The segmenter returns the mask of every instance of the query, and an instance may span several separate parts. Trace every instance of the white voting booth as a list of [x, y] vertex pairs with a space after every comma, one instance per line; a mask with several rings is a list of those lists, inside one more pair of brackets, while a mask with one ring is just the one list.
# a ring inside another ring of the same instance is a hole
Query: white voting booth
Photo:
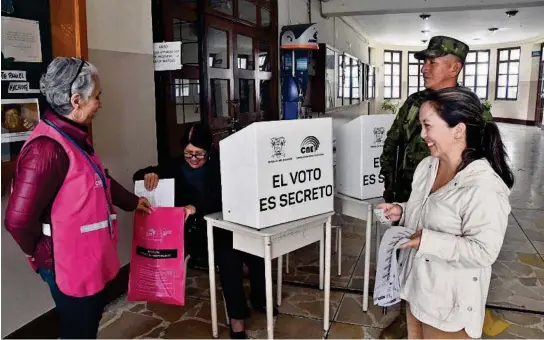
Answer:
[[394, 120], [395, 116], [390, 114], [384, 115], [367, 115], [361, 116], [339, 127], [336, 140], [336, 189], [338, 193], [361, 200], [372, 198], [381, 197], [384, 189], [383, 179], [380, 175], [380, 159], [383, 149], [383, 145], [387, 134]]
[[257, 122], [220, 141], [220, 155], [222, 186], [223, 218], [228, 221], [259, 229], [333, 211], [334, 207], [332, 131], [332, 118], [327, 118], [316, 119]]

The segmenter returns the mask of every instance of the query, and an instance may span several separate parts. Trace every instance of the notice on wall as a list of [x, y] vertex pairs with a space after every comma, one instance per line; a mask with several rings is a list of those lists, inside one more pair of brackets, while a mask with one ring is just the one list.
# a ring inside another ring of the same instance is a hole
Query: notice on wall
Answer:
[[14, 58], [14, 61], [19, 62], [42, 62], [42, 58], [40, 34], [39, 24], [38, 21], [7, 17], [2, 17], [1, 25], [2, 25], [1, 35], [2, 37], [1, 41], [2, 45], [1, 48], [5, 58]]
[[159, 71], [178, 70], [182, 68], [181, 59], [181, 41], [173, 41], [175, 42], [170, 42], [154, 43], [154, 65], [155, 71]]
[[26, 75], [26, 71], [8, 70], [6, 71], [1, 71], [1, 80], [4, 81], [25, 81], [27, 80]]
[[21, 94], [36, 93], [40, 93], [40, 89], [31, 89], [29, 83], [30, 82], [12, 82], [14, 83], [9, 83], [8, 88], [8, 93], [13, 94]]

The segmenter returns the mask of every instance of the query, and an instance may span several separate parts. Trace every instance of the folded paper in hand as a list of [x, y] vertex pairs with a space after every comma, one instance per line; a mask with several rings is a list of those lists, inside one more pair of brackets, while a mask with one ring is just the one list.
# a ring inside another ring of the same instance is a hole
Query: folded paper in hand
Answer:
[[391, 227], [386, 230], [383, 236], [380, 244], [377, 262], [377, 268], [374, 291], [374, 304], [383, 307], [388, 307], [400, 302], [400, 289], [399, 270], [397, 260], [397, 251], [400, 246], [408, 241], [410, 236], [415, 232], [413, 230], [403, 227]]

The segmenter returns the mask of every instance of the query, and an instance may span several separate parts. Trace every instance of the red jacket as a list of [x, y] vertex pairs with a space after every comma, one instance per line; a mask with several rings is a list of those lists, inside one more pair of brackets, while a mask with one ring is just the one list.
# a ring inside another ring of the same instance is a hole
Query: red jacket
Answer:
[[[67, 174], [69, 163], [68, 158], [63, 148], [55, 141], [47, 137], [40, 137], [30, 143], [21, 151], [13, 182], [13, 188], [5, 214], [4, 225], [26, 255], [33, 256], [38, 266], [49, 269], [53, 269], [53, 262], [51, 238], [43, 235], [42, 230], [42, 223], [50, 223], [50, 215], [52, 203]], [[46, 112], [44, 116], [58, 126], [88, 152], [93, 154], [95, 149], [87, 142], [88, 133], [87, 127], [76, 123], [52, 112]], [[138, 204], [138, 197], [125, 189], [111, 177], [111, 191], [113, 204], [126, 211], [134, 211]]]

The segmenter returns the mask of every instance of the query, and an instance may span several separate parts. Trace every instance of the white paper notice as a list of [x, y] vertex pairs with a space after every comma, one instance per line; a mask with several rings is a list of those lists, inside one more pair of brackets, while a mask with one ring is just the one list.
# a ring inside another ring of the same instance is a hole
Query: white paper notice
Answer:
[[26, 71], [11, 70], [7, 70], [5, 71], [1, 71], [1, 80], [4, 81], [25, 81], [27, 80], [26, 75]]
[[154, 43], [154, 65], [155, 71], [178, 70], [182, 68], [181, 59], [181, 41], [173, 41], [175, 42], [170, 42]]
[[1, 26], [2, 24], [1, 40], [2, 46], [1, 48], [2, 52], [6, 58], [14, 58], [16, 62], [42, 62], [41, 44], [40, 35], [39, 24], [37, 21], [6, 17], [2, 17]]
[[152, 207], [174, 207], [175, 191], [175, 184], [174, 179], [161, 179], [158, 184], [156, 188], [152, 191], [147, 190], [144, 185], [144, 181], [136, 181], [135, 186], [134, 193], [139, 197], [143, 197], [147, 198], [150, 203]]

